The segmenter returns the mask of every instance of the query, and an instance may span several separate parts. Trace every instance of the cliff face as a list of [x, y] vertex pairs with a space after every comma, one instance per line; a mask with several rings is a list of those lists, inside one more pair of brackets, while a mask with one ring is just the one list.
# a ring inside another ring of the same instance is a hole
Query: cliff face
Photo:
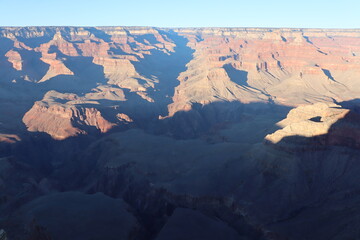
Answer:
[[[261, 102], [292, 106], [309, 103], [341, 101], [353, 99], [360, 94], [360, 85], [357, 80], [360, 76], [360, 30], [283, 29], [228, 28], [206, 28], [168, 29], [141, 27], [99, 27], [95, 28], [69, 27], [28, 27], [26, 28], [0, 28], [1, 44], [0, 50], [1, 84], [7, 89], [14, 89], [15, 93], [6, 98], [12, 100], [24, 96], [24, 91], [37, 91], [36, 96], [28, 97], [29, 101], [40, 100], [47, 91], [54, 90], [64, 93], [74, 93], [80, 96], [96, 94], [103, 105], [135, 106], [146, 109], [145, 113], [132, 107], [128, 112], [129, 117], [141, 119], [140, 125], [149, 120], [175, 116], [176, 112], [193, 110], [194, 104], [204, 105], [215, 102], [238, 101], [242, 103]], [[108, 98], [108, 88], [116, 92], [122, 92], [123, 96], [119, 98]], [[115, 110], [109, 118], [114, 118], [118, 114]], [[25, 112], [17, 112], [13, 114], [25, 116]], [[29, 130], [41, 129], [33, 127]], [[43, 128], [39, 131], [49, 131]], [[82, 134], [87, 131], [77, 131]]]
[[189, 98], [198, 102], [215, 101], [208, 96], [220, 99], [236, 99], [242, 102], [265, 101], [271, 101], [278, 104], [294, 106], [305, 103], [321, 101], [343, 100], [354, 98], [360, 89], [356, 79], [350, 84], [349, 78], [357, 79], [360, 73], [357, 69], [359, 62], [358, 54], [359, 48], [359, 31], [332, 31], [288, 29], [179, 29], [179, 34], [186, 36], [189, 40], [189, 46], [195, 49], [194, 58], [188, 65], [188, 70], [180, 75], [180, 84], [176, 91], [174, 104], [175, 112], [179, 101], [188, 102]]
[[[11, 239], [47, 239], [70, 238], [87, 239], [93, 234], [111, 239], [168, 239], [170, 235], [184, 238], [225, 239], [358, 239], [360, 188], [358, 159], [360, 148], [359, 102], [355, 99], [360, 96], [360, 30], [225, 28], [195, 28], [173, 29], [142, 27], [36, 27], [14, 28], [0, 28], [0, 191], [0, 223]], [[59, 227], [53, 213], [76, 234], [72, 236]]]
[[[101, 133], [105, 133], [118, 124], [116, 123], [112, 123], [105, 119], [104, 118], [99, 110], [94, 107], [83, 107], [80, 105], [98, 105], [99, 103], [95, 101], [89, 101], [86, 97], [81, 98], [74, 94], [62, 94], [55, 91], [49, 91], [45, 96], [43, 100], [35, 102], [34, 106], [24, 115], [23, 120], [24, 123], [27, 127], [28, 131], [35, 132], [45, 132], [52, 136], [55, 139], [62, 140], [72, 136], [76, 136], [79, 134], [86, 134], [92, 126]], [[118, 122], [122, 121], [129, 122], [133, 121], [125, 114], [118, 113]], [[98, 96], [93, 94], [93, 95], [88, 96], [96, 99]]]
[[284, 150], [302, 152], [310, 150], [325, 148], [332, 146], [344, 146], [359, 149], [360, 145], [359, 139], [360, 133], [359, 125], [360, 115], [358, 112], [348, 109], [336, 104], [316, 103], [317, 104], [301, 106], [291, 110], [285, 119], [277, 123], [277, 124], [281, 129], [265, 137], [265, 142], [272, 144], [277, 147]]

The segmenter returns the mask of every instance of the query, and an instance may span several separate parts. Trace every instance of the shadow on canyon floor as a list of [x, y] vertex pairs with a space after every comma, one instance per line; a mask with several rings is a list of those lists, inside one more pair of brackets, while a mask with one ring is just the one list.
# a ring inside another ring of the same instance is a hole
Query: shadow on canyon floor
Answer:
[[[59, 75], [44, 82], [36, 83], [44, 76], [48, 69], [48, 65], [40, 61], [40, 55], [37, 59], [26, 53], [26, 50], [22, 50], [22, 57], [24, 58], [23, 71], [15, 71], [7, 60], [0, 59], [0, 64], [6, 64], [7, 74], [3, 75], [0, 70], [2, 93], [1, 97], [2, 101], [0, 105], [0, 113], [3, 117], [10, 116], [8, 121], [11, 125], [16, 123], [20, 132], [24, 129], [18, 126], [23, 126], [22, 119], [26, 112], [30, 110], [35, 101], [40, 101], [49, 90], [54, 90], [63, 93], [74, 93], [82, 96], [98, 86], [100, 84], [105, 84], [107, 81], [104, 74], [104, 70], [102, 66], [93, 63], [93, 57], [72, 57], [66, 56], [65, 63], [74, 74], [74, 76], [66, 75]], [[60, 56], [64, 56], [58, 50], [54, 49]], [[9, 111], [9, 106], [12, 102], [11, 111]], [[27, 81], [23, 78], [30, 78]], [[1, 119], [5, 122], [8, 120]], [[12, 82], [15, 78], [16, 82]], [[13, 104], [15, 102], [18, 104]]]
[[234, 82], [238, 85], [245, 87], [249, 87], [248, 82], [247, 84], [248, 78], [248, 73], [247, 71], [239, 70], [235, 69], [231, 64], [228, 64], [224, 65], [224, 68], [231, 80]]
[[[272, 131], [276, 122], [283, 118], [290, 108], [263, 103], [243, 104], [239, 102], [218, 102], [202, 106], [196, 103], [193, 110], [186, 112], [179, 112], [171, 118], [144, 123], [144, 130], [153, 134], [165, 134], [176, 138], [189, 139], [215, 135], [220, 131], [233, 125], [252, 122], [252, 125], [246, 125], [254, 128], [254, 136], [250, 137], [244, 134], [243, 138], [254, 138], [250, 141], [256, 142], [260, 140], [268, 133]], [[28, 133], [21, 142], [16, 144], [9, 153], [18, 161], [26, 165], [39, 175], [38, 179], [47, 179], [51, 184], [51, 191], [59, 192], [84, 189], [84, 185], [79, 184], [79, 179], [86, 179], [94, 170], [97, 164], [94, 156], [87, 160], [86, 167], [81, 161], [91, 145], [95, 143], [101, 137], [114, 133], [120, 129], [116, 129], [108, 134], [99, 134], [74, 137], [61, 141], [52, 140], [46, 133]], [[159, 189], [153, 189], [147, 180], [132, 182], [130, 186], [126, 186], [127, 181], [122, 178], [123, 172], [115, 170], [114, 183], [103, 183], [103, 192], [113, 197], [123, 198], [132, 208], [133, 213], [144, 227], [144, 239], [153, 239], [161, 229], [176, 207], [191, 208], [193, 203], [186, 203], [178, 205], [174, 202], [166, 199], [170, 196]], [[254, 239], [260, 239], [262, 234], [252, 226], [247, 223], [241, 216], [236, 216], [236, 224], [232, 226], [241, 234], [250, 236]], [[232, 218], [231, 210], [224, 206], [224, 199], [214, 199], [226, 209], [220, 210], [211, 210], [207, 202], [202, 208], [210, 215], [218, 215], [227, 221]], [[36, 197], [47, 193], [33, 190], [32, 194], [24, 193], [24, 197], [13, 206], [19, 206]], [[122, 195], [114, 194], [104, 190], [114, 188], [113, 184], [120, 184], [117, 192], [123, 191]], [[215, 140], [205, 141], [209, 143], [223, 142], [228, 140], [221, 138]], [[142, 199], [143, 203], [149, 206], [145, 208], [134, 199]], [[100, 154], [108, 149], [98, 149]], [[202, 201], [196, 198], [190, 201]], [[95, 193], [93, 189], [87, 193]], [[102, 175], [98, 175], [99, 182]]]
[[[96, 157], [110, 149], [95, 148], [96, 153], [85, 159], [86, 153], [101, 136], [108, 136], [112, 133], [95, 136], [80, 136], [61, 141], [52, 140], [44, 134], [29, 134], [29, 140], [20, 143], [15, 147], [12, 154], [18, 161], [23, 162], [35, 169], [39, 174], [46, 177], [53, 185], [53, 191], [68, 191], [73, 190], [93, 193], [100, 191], [114, 198], [122, 198], [131, 207], [131, 211], [142, 225], [142, 239], [154, 239], [162, 228], [175, 209], [180, 207], [194, 209], [204, 213], [211, 217], [219, 219], [235, 229], [241, 236], [245, 236], [251, 239], [265, 239], [263, 231], [251, 224], [243, 217], [234, 213], [235, 209], [242, 208], [241, 201], [242, 196], [230, 208], [226, 204], [227, 198], [217, 198], [212, 196], [194, 197], [190, 195], [182, 196], [175, 196], [163, 189], [153, 188], [147, 179], [139, 179], [135, 181], [130, 170], [132, 166], [124, 166], [120, 168], [110, 168], [99, 171]], [[302, 161], [293, 163], [302, 166], [292, 180], [288, 183], [280, 176], [270, 172], [262, 181], [266, 180], [258, 191], [273, 190], [268, 199], [276, 199], [277, 194], [285, 189], [297, 189], [290, 184], [301, 185], [308, 181], [309, 187], [300, 199], [304, 198], [303, 206], [293, 205], [285, 205], [280, 207], [284, 210], [278, 213], [278, 219], [267, 226], [281, 236], [289, 236], [295, 239], [300, 239], [305, 228], [309, 228], [309, 224], [296, 222], [297, 219], [303, 220], [310, 216], [315, 219], [323, 211], [327, 212], [327, 204], [332, 202], [331, 198], [340, 192], [345, 195], [356, 194], [356, 190], [360, 191], [360, 181], [353, 177], [356, 170], [360, 170], [356, 161], [358, 153], [360, 131], [353, 131], [349, 140], [348, 128], [358, 127], [360, 118], [357, 109], [357, 100], [341, 103], [344, 106], [351, 106], [351, 110], [344, 118], [333, 124], [327, 134], [310, 138], [296, 136], [283, 139], [279, 144], [275, 145], [275, 149], [282, 149], [282, 145], [290, 143], [300, 144], [302, 152], [295, 151], [290, 153]], [[182, 139], [201, 138], [207, 135], [215, 135], [227, 128], [246, 139], [250, 139], [252, 145], [262, 142], [266, 134], [274, 132], [277, 128], [276, 122], [285, 118], [289, 108], [272, 104], [256, 103], [244, 104], [237, 102], [216, 102], [204, 106], [193, 104], [193, 110], [176, 113], [173, 117], [153, 122], [144, 129], [151, 133], [162, 134]], [[83, 185], [75, 185], [91, 177], [97, 178], [91, 180], [98, 181], [97, 187], [85, 190]], [[352, 160], [351, 164], [346, 157], [341, 161], [343, 152], [351, 148]], [[239, 132], [231, 127], [238, 124], [246, 128], [246, 132]], [[346, 147], [339, 153], [331, 151], [333, 147]], [[319, 197], [323, 199], [319, 202], [328, 201], [325, 205], [318, 205], [314, 204]], [[222, 138], [210, 143], [208, 145], [229, 141]], [[323, 231], [327, 227], [311, 223]], [[336, 161], [330, 154], [336, 155], [333, 153], [340, 154]], [[337, 206], [343, 207], [341, 197]], [[346, 200], [347, 204], [354, 206], [354, 202]], [[311, 147], [309, 152], [305, 147], [308, 143]], [[312, 239], [311, 233], [307, 233], [308, 239]], [[314, 211], [316, 215], [311, 215], [309, 211]], [[83, 159], [87, 162], [84, 167]], [[258, 185], [251, 183], [254, 188]], [[347, 218], [346, 214], [341, 219]], [[295, 221], [294, 225], [290, 224]]]
[[[289, 180], [294, 184], [288, 194], [292, 192], [298, 192], [298, 199], [290, 200], [287, 207], [283, 207], [285, 215], [279, 214], [279, 218], [268, 226], [271, 230], [281, 233], [291, 239], [355, 239], [360, 237], [360, 231], [354, 231], [350, 229], [357, 229], [360, 223], [357, 217], [359, 213], [360, 191], [360, 181], [357, 176], [360, 171], [359, 157], [360, 149], [360, 102], [359, 99], [336, 103], [349, 111], [344, 116], [330, 126], [326, 134], [310, 137], [306, 137], [297, 135], [285, 137], [279, 142], [275, 144], [267, 142], [265, 143], [278, 152], [287, 152], [291, 159], [292, 170], [288, 169]], [[277, 171], [268, 174], [268, 186], [278, 184], [284, 177], [275, 172], [281, 172], [280, 168], [286, 168], [287, 162], [281, 167], [281, 160], [269, 158], [267, 164]], [[321, 117], [315, 117], [308, 120], [321, 124]]]
[[[245, 139], [250, 138], [252, 143], [261, 142], [266, 135], [278, 129], [276, 123], [286, 117], [287, 114], [290, 109], [289, 107], [266, 103], [253, 103], [245, 104], [235, 101], [231, 102], [215, 102], [205, 105], [197, 104], [193, 104], [193, 109], [189, 111], [179, 111], [174, 116], [163, 119], [156, 119], [152, 120], [144, 119], [138, 120], [143, 122], [135, 122], [127, 127], [126, 125], [117, 127], [105, 134], [96, 131], [95, 127], [90, 126], [85, 129], [90, 134], [75, 136], [62, 141], [52, 140], [46, 133], [32, 133], [28, 132], [24, 137], [30, 141], [29, 143], [18, 143], [24, 147], [28, 145], [30, 146], [24, 149], [32, 150], [31, 146], [39, 142], [38, 146], [34, 148], [34, 152], [46, 143], [46, 149], [50, 149], [51, 145], [64, 145], [71, 148], [72, 143], [78, 142], [80, 143], [84, 141], [88, 143], [117, 132], [133, 128], [139, 128], [150, 134], [161, 135], [166, 135], [178, 139], [192, 139], [214, 134], [217, 132], [232, 126], [238, 124], [240, 129], [242, 124], [246, 126], [248, 132], [252, 132], [254, 136], [239, 136]], [[114, 115], [119, 110], [122, 112], [121, 104], [124, 102], [105, 100], [99, 100], [100, 104], [110, 112], [105, 111], [104, 116]], [[125, 113], [132, 117], [137, 111], [139, 115], [145, 110], [135, 104], [132, 112], [129, 108]], [[16, 154], [19, 156], [29, 156], [26, 150], [18, 150]], [[116, 103], [120, 105], [120, 109], [109, 108]], [[82, 107], [91, 107], [96, 106], [89, 104], [83, 104]], [[48, 156], [43, 160], [48, 162]]]
[[0, 83], [3, 83], [8, 81], [8, 79], [10, 79], [9, 83], [15, 75], [16, 77], [16, 71], [13, 67], [12, 69], [12, 64], [10, 63], [5, 55], [8, 51], [12, 49], [13, 45], [13, 43], [10, 39], [6, 38], [0, 38], [0, 47], [1, 45], [0, 52]]
[[27, 46], [31, 47], [32, 48], [40, 47], [41, 44], [47, 43], [52, 40], [55, 34], [56, 34], [56, 30], [55, 29], [51, 29], [51, 30], [46, 31], [46, 34], [42, 36], [34, 37], [24, 37], [18, 36], [17, 39], [22, 42]]
[[60, 92], [66, 92], [73, 93], [77, 94], [81, 96], [84, 94], [90, 92], [94, 88], [101, 84], [106, 84], [107, 80], [104, 73], [104, 67], [100, 65], [93, 63], [93, 57], [89, 57], [79, 56], [76, 57], [66, 56], [59, 51], [57, 47], [53, 47], [51, 50], [57, 53], [57, 57], [66, 59], [64, 62], [65, 66], [72, 71], [75, 75], [59, 75], [39, 84], [39, 87], [45, 89], [50, 90], [54, 90]]
[[23, 49], [17, 51], [21, 54], [22, 62], [22, 68], [21, 73], [26, 81], [35, 82], [39, 81], [47, 72], [49, 68], [49, 64], [45, 63], [46, 62], [41, 61], [42, 54], [40, 52], [36, 52]]
[[[343, 108], [349, 110], [344, 117], [338, 120], [338, 121], [331, 125], [326, 134], [311, 137], [297, 136], [299, 135], [294, 136], [284, 137], [279, 143], [275, 144], [275, 147], [280, 147], [285, 146], [289, 143], [293, 143], [294, 148], [292, 149], [290, 146], [290, 151], [318, 150], [323, 150], [329, 147], [336, 146], [342, 146], [351, 148], [356, 149], [360, 149], [360, 99], [354, 99], [349, 101], [340, 102], [336, 103]], [[317, 116], [307, 119], [314, 122], [321, 123], [322, 121], [321, 116]]]
[[[174, 96], [175, 87], [179, 85], [178, 76], [186, 70], [186, 65], [191, 59], [194, 52], [190, 47], [187, 47], [188, 40], [185, 38], [172, 31], [173, 32], [167, 33], [163, 32], [166, 36], [176, 44], [174, 51], [168, 54], [160, 50], [151, 50], [149, 55], [145, 55], [141, 62], [133, 62], [137, 72], [141, 75], [149, 79], [153, 79], [155, 82], [154, 90], [148, 94], [155, 100], [154, 108], [160, 108], [158, 114], [165, 117], [168, 114], [167, 107], [172, 101], [172, 97]], [[150, 35], [144, 35], [135, 38], [141, 42], [147, 41], [152, 42], [156, 42], [156, 38], [150, 38]]]

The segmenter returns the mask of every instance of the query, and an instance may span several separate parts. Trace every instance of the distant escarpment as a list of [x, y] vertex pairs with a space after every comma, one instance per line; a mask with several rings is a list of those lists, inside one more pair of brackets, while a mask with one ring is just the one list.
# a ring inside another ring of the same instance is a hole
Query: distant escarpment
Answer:
[[[232, 102], [249, 103], [258, 102], [290, 106], [320, 102], [339, 102], [352, 99], [360, 94], [360, 67], [360, 30], [228, 28], [185, 28], [175, 29], [140, 27], [5, 27], [0, 29], [0, 55], [1, 113], [0, 121], [7, 125], [6, 129], [0, 130], [5, 134], [16, 134], [26, 125], [30, 131], [43, 131], [59, 139], [89, 132], [83, 128], [63, 121], [64, 115], [55, 114], [55, 105], [59, 111], [61, 106], [65, 111], [79, 111], [78, 115], [98, 114], [97, 120], [71, 120], [83, 125], [93, 126], [105, 133], [112, 125], [119, 114], [126, 114], [126, 122], [130, 119], [143, 128], [153, 127], [159, 119], [170, 118], [179, 112], [186, 112], [214, 102]], [[75, 94], [84, 101], [89, 98], [99, 103], [88, 108], [78, 109], [79, 105], [54, 99], [46, 108], [50, 117], [44, 117], [45, 105], [38, 102], [30, 109], [35, 101], [40, 101], [51, 89], [63, 94]], [[101, 121], [99, 113], [104, 105], [115, 109]], [[69, 125], [57, 133], [55, 123]], [[33, 114], [42, 108], [42, 114]], [[42, 118], [35, 125], [36, 117]], [[9, 119], [14, 119], [8, 125]]]
[[359, 104], [360, 88], [360, 30], [352, 29], [188, 28], [113, 27], [1, 27], [0, 35], [0, 229], [4, 229], [10, 239], [134, 239], [138, 240], [185, 239], [270, 239], [360, 239], [360, 182], [359, 178], [360, 124]]

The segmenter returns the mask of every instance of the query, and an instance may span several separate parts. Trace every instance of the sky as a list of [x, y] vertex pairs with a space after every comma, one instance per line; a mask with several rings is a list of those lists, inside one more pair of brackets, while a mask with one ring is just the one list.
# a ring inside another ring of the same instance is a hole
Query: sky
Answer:
[[0, 0], [0, 26], [143, 26], [166, 27], [278, 27], [305, 28], [360, 28], [360, 0], [272, 0], [224, 0], [220, 1], [208, 0], [184, 0], [180, 1], [172, 0], [130, 0], [126, 1], [120, 0]]

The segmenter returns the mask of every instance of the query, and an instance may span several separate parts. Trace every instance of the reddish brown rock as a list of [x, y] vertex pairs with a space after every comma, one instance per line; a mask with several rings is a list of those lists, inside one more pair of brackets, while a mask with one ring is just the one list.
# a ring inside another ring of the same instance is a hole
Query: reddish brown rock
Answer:
[[18, 51], [13, 50], [9, 50], [5, 55], [8, 59], [8, 61], [12, 63], [14, 69], [21, 71], [22, 69], [22, 60], [21, 56]]
[[43, 53], [47, 53], [51, 47], [56, 47], [56, 49], [60, 51], [63, 54], [67, 56], [79, 56], [79, 55], [73, 43], [66, 41], [62, 36], [61, 32], [56, 32], [52, 40], [51, 40], [47, 43], [41, 44], [41, 45], [37, 50]]
[[[52, 136], [54, 139], [61, 140], [81, 134], [86, 134], [90, 127], [93, 127], [103, 134], [116, 125], [104, 119], [100, 111], [95, 108], [82, 107], [71, 103], [72, 100], [76, 101], [79, 98], [73, 94], [60, 94], [53, 91], [47, 94], [42, 101], [35, 102], [34, 106], [23, 116], [23, 121], [27, 127], [28, 131], [37, 132], [45, 132]], [[69, 100], [68, 104], [55, 102], [57, 99]]]
[[66, 67], [62, 61], [57, 59], [56, 57], [56, 53], [49, 54], [45, 53], [43, 53], [43, 57], [40, 59], [44, 62], [48, 64], [49, 64], [49, 68], [46, 74], [42, 78], [39, 82], [43, 82], [48, 80], [59, 75], [74, 75], [74, 74], [71, 70]]
[[[8, 82], [17, 82], [27, 80], [41, 83], [57, 76], [60, 84], [62, 75], [72, 75], [75, 83], [78, 79], [76, 75], [82, 71], [81, 80], [90, 84], [84, 90], [81, 101], [94, 100], [129, 101], [125, 96], [125, 92], [140, 104], [168, 105], [160, 108], [167, 108], [168, 112], [162, 110], [158, 115], [164, 118], [173, 116], [180, 111], [189, 111], [197, 104], [202, 106], [218, 102], [237, 102], [246, 104], [258, 102], [292, 106], [320, 102], [330, 103], [335, 101], [339, 102], [357, 98], [360, 94], [360, 84], [357, 80], [360, 76], [360, 30], [337, 29], [269, 29], [247, 28], [208, 28], [162, 29], [146, 27], [30, 27], [26, 28], [0, 28], [0, 35], [8, 39], [9, 47], [6, 51], [6, 57], [18, 71], [18, 75], [9, 77]], [[89, 69], [79, 69], [75, 62], [87, 61]], [[94, 78], [85, 74], [94, 68]], [[170, 62], [169, 67], [163, 68], [159, 65], [166, 64]], [[117, 90], [104, 90], [110, 86]], [[116, 120], [116, 112], [111, 117]], [[92, 88], [98, 90], [88, 91]]]
[[[139, 79], [150, 82], [149, 80], [143, 77], [138, 73], [137, 73], [135, 68], [133, 64], [127, 59], [118, 59], [107, 57], [94, 57], [93, 62], [104, 67], [104, 73], [106, 78], [109, 79], [108, 83], [116, 85], [120, 87], [129, 89], [132, 91], [145, 91], [147, 87], [144, 87], [144, 84], [140, 84]], [[148, 83], [147, 86], [151, 86]]]
[[22, 140], [21, 139], [19, 136], [18, 136], [14, 134], [1, 134], [0, 132], [0, 144], [1, 142], [8, 143], [15, 143]]
[[[223, 83], [221, 86], [210, 83], [214, 77], [214, 71], [219, 73], [219, 68], [225, 68], [230, 65], [237, 71], [229, 78], [233, 81], [238, 80], [237, 84], [242, 83], [244, 87], [235, 92], [236, 99], [242, 102], [267, 101], [271, 98], [272, 102], [284, 105], [296, 106], [310, 102], [314, 103], [318, 101], [328, 102], [349, 100], [359, 95], [360, 91], [360, 84], [349, 79], [360, 78], [359, 63], [359, 56], [360, 36], [358, 31], [347, 30], [291, 29], [262, 29], [250, 28], [242, 29], [211, 28], [209, 29], [177, 29], [179, 34], [189, 39], [189, 46], [195, 50], [194, 58], [188, 65], [188, 69], [179, 76], [180, 84], [175, 91], [174, 104], [169, 107], [171, 113], [181, 110], [187, 103], [204, 101], [198, 98], [201, 94], [211, 102], [216, 100], [212, 98], [231, 100], [231, 94], [226, 94], [227, 89], [234, 90], [226, 80], [230, 79], [223, 74], [220, 78]], [[240, 71], [247, 74], [241, 76]]]
[[126, 123], [130, 123], [134, 121], [127, 115], [123, 113], [119, 113], [118, 115], [117, 113], [117, 118], [121, 121]]

